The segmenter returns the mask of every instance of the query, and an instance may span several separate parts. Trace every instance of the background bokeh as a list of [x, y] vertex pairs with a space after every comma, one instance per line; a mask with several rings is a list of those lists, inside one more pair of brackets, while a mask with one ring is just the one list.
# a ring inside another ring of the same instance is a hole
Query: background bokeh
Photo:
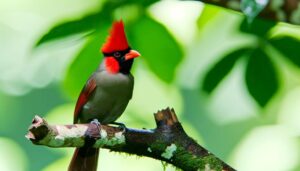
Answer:
[[[130, 44], [143, 55], [134, 63], [135, 88], [133, 97], [126, 111], [119, 120], [129, 127], [140, 128], [154, 128], [153, 112], [170, 106], [174, 108], [187, 133], [210, 151], [238, 170], [247, 171], [300, 171], [300, 143], [299, 139], [300, 131], [300, 69], [300, 27], [257, 19], [249, 24], [241, 14], [198, 2], [141, 0], [116, 1], [86, 0], [5, 0], [0, 2], [0, 171], [65, 171], [74, 149], [56, 149], [33, 145], [24, 137], [34, 115], [38, 114], [46, 118], [51, 123], [72, 124], [73, 111], [78, 94], [89, 75], [97, 66], [102, 58], [99, 50], [114, 19], [123, 19]], [[99, 165], [100, 170], [143, 170], [148, 171], [163, 170], [163, 165], [160, 161], [101, 150]], [[166, 170], [176, 170], [171, 166], [167, 166]]]

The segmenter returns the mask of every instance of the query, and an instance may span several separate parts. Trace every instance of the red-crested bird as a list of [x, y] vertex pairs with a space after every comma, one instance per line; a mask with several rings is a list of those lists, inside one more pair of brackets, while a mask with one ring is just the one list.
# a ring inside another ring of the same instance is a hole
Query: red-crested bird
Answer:
[[[115, 21], [113, 24], [110, 34], [101, 49], [104, 56], [103, 62], [99, 66], [98, 68], [90, 77], [83, 88], [76, 104], [74, 115], [74, 123], [87, 123], [95, 119], [96, 119], [102, 124], [106, 124], [113, 123], [118, 118], [119, 118], [124, 111], [132, 95], [134, 83], [134, 79], [130, 72], [133, 63], [135, 58], [141, 56], [138, 52], [130, 48], [127, 41], [124, 29], [123, 21]], [[90, 147], [83, 147], [79, 148], [76, 148], [69, 166], [68, 171], [96, 171], [99, 153], [99, 149]]]

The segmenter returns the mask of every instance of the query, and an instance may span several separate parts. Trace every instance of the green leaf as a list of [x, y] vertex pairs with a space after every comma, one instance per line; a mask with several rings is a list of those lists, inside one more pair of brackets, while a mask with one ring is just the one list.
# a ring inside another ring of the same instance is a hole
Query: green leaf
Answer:
[[80, 19], [63, 23], [53, 27], [53, 28], [49, 30], [49, 32], [44, 35], [40, 38], [36, 44], [36, 46], [40, 46], [42, 44], [53, 40], [80, 33], [83, 33], [89, 31], [95, 30], [101, 27], [102, 27], [103, 23], [108, 19], [104, 19], [107, 17], [103, 12], [99, 12], [94, 14], [88, 15]]
[[232, 69], [238, 59], [246, 54], [252, 49], [248, 48], [242, 48], [233, 51], [225, 55], [221, 59], [221, 60], [216, 63], [207, 73], [204, 78], [202, 88], [205, 92], [210, 93], [213, 91], [222, 80]]
[[242, 22], [240, 26], [240, 31], [245, 32], [243, 33], [253, 34], [260, 37], [266, 37], [271, 29], [276, 25], [276, 22], [267, 20], [263, 20], [258, 18], [258, 19], [253, 20], [253, 21], [250, 25], [245, 18]]
[[241, 3], [241, 8], [242, 12], [246, 15], [249, 23], [251, 23], [258, 14], [265, 8], [269, 1], [270, 0], [242, 0]]
[[213, 20], [216, 16], [218, 16], [219, 13], [220, 15], [220, 8], [213, 5], [207, 5], [209, 4], [205, 5], [203, 9], [201, 14], [197, 20], [197, 25], [199, 29], [200, 29], [204, 28], [207, 24], [208, 23]]
[[128, 5], [134, 5], [143, 6], [144, 8], [156, 2], [157, 0], [130, 0], [126, 1], [105, 1], [101, 9], [101, 10], [96, 13], [88, 15], [80, 19], [75, 20], [66, 22], [55, 26], [51, 29], [44, 35], [38, 40], [35, 46], [39, 46], [44, 43], [47, 42], [57, 39], [66, 37], [72, 35], [85, 32], [98, 30], [101, 27], [103, 27], [103, 23], [107, 22], [111, 22], [112, 16], [112, 14], [117, 8]]
[[147, 16], [143, 16], [140, 20], [136, 22], [130, 30], [130, 34], [132, 38], [131, 44], [133, 49], [137, 49], [142, 55], [141, 59], [144, 59], [150, 68], [159, 78], [168, 83], [172, 81], [175, 75], [176, 68], [181, 61], [183, 56], [183, 53], [181, 48], [174, 38], [167, 30], [164, 26], [151, 18]]
[[296, 38], [288, 36], [279, 36], [281, 37], [276, 37], [270, 40], [269, 42], [279, 51], [287, 58], [292, 62], [299, 67], [300, 67], [300, 40]]
[[108, 25], [104, 25], [100, 31], [96, 34], [94, 34], [91, 36], [86, 44], [77, 56], [70, 66], [68, 70], [65, 78], [63, 84], [63, 86], [65, 90], [71, 97], [75, 99], [79, 94], [82, 88], [85, 84], [89, 77], [97, 68], [100, 63], [102, 58], [102, 54], [99, 51], [100, 48], [105, 39], [108, 34]]
[[251, 95], [257, 102], [260, 106], [264, 107], [276, 92], [278, 89], [279, 85], [275, 69], [272, 62], [267, 54], [261, 49], [256, 49], [251, 55], [248, 62], [246, 72], [245, 79], [246, 77], [246, 83], [248, 90]]

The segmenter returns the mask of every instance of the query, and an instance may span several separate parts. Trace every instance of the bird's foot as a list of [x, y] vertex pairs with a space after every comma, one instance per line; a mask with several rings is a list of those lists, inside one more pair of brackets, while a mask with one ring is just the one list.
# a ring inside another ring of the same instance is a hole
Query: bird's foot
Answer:
[[101, 123], [97, 120], [99, 119], [94, 119], [89, 123], [94, 124], [97, 126], [97, 127], [100, 132]]
[[120, 129], [121, 127], [123, 134], [125, 132], [127, 128], [126, 127], [124, 123], [118, 122], [113, 122], [110, 124], [118, 125], [119, 127]]

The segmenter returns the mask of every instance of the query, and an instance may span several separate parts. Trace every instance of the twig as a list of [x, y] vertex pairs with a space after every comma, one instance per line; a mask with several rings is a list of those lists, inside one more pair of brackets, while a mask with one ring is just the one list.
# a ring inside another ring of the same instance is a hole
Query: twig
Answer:
[[139, 155], [140, 156], [145, 156], [164, 161], [184, 170], [193, 171], [193, 170], [218, 171], [234, 171], [234, 169], [212, 154], [187, 135], [179, 122], [173, 109], [167, 109], [156, 112], [154, 115], [157, 127], [152, 130], [142, 130], [127, 128], [125, 130], [121, 128], [105, 125], [98, 126], [94, 124], [57, 125], [49, 125], [45, 120], [38, 116], [35, 116], [26, 136], [33, 143], [37, 145], [43, 145], [51, 147], [73, 147], [92, 146], [96, 148], [105, 148], [113, 151]]

